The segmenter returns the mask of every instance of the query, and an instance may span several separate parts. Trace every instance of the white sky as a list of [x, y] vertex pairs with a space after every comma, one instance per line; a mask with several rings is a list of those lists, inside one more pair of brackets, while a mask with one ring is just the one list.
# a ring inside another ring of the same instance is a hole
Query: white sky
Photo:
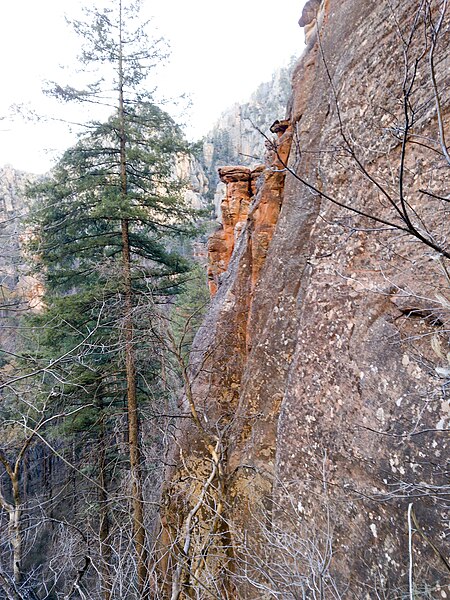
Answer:
[[[171, 0], [144, 0], [144, 12], [153, 18], [158, 31], [171, 43], [171, 62], [158, 75], [157, 86], [166, 97], [189, 93], [193, 106], [182, 118], [188, 125], [187, 132], [190, 138], [197, 139], [207, 133], [222, 111], [236, 102], [245, 101], [261, 82], [269, 80], [274, 69], [287, 64], [292, 55], [299, 56], [303, 49], [303, 32], [297, 24], [305, 0]], [[0, 116], [8, 115], [9, 106], [16, 103], [27, 105], [40, 113], [55, 110], [41, 93], [42, 83], [46, 79], [70, 84], [70, 64], [74, 64], [78, 41], [64, 20], [64, 15], [75, 17], [83, 0], [13, 0], [2, 2], [0, 28], [1, 81]], [[0, 165], [11, 164], [16, 168], [37, 173], [47, 171], [58, 155], [73, 142], [74, 138], [65, 125], [21, 120], [16, 118], [12, 123], [7, 119], [0, 121]], [[69, 119], [73, 116], [73, 108], [69, 103], [62, 114]], [[59, 71], [59, 65], [67, 65], [63, 72]]]

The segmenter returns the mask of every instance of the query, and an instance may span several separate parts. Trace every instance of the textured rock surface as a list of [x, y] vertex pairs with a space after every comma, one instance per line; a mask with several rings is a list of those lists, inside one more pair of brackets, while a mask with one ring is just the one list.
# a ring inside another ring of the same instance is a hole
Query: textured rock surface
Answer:
[[291, 74], [295, 63], [293, 59], [291, 64], [276, 71], [270, 80], [262, 84], [257, 88], [248, 101], [241, 104], [235, 104], [222, 114], [213, 128], [206, 136], [203, 147], [203, 164], [213, 190], [219, 182], [217, 175], [217, 167], [235, 164], [243, 165], [253, 168], [262, 162], [265, 154], [265, 140], [261, 132], [267, 136], [269, 128], [274, 119], [285, 117], [286, 107], [291, 91], [290, 82]]
[[[430, 247], [385, 222], [403, 226], [398, 210], [404, 197], [412, 219], [425, 237], [448, 248], [449, 226], [447, 201], [450, 166], [444, 159], [439, 142], [435, 99], [424, 41], [431, 30], [424, 30], [417, 3], [406, 0], [375, 3], [368, 0], [330, 0], [321, 4], [321, 37], [310, 36], [310, 46], [295, 68], [289, 117], [294, 137], [288, 164], [295, 177], [282, 167], [267, 169], [210, 310], [194, 344], [194, 398], [211, 431], [221, 431], [225, 454], [227, 522], [247, 533], [262, 570], [274, 569], [274, 578], [267, 585], [277, 589], [281, 598], [302, 597], [349, 598], [405, 598], [409, 594], [408, 508], [411, 504], [415, 515], [413, 546], [414, 579], [417, 593], [429, 598], [447, 598], [448, 570], [439, 554], [448, 559], [448, 427], [450, 415], [447, 384], [450, 371], [448, 329], [450, 312], [449, 261]], [[449, 13], [436, 52], [436, 79], [440, 93], [444, 129], [450, 130], [450, 88]], [[194, 427], [186, 426], [179, 442], [189, 453], [193, 473], [207, 463], [203, 444]], [[404, 92], [413, 75], [414, 128], [405, 142]], [[405, 77], [404, 50], [397, 26], [407, 40], [415, 21], [418, 25], [407, 53], [411, 65]], [[433, 2], [429, 17], [436, 23], [439, 2]], [[262, 593], [247, 590], [242, 597], [260, 598]], [[420, 56], [417, 72], [411, 66]], [[277, 551], [268, 554], [269, 541]]]
[[1, 249], [0, 256], [0, 314], [2, 329], [0, 339], [3, 348], [10, 350], [14, 348], [16, 343], [14, 329], [9, 327], [14, 323], [16, 318], [29, 308], [35, 309], [39, 308], [42, 295], [42, 286], [36, 279], [28, 274], [28, 269], [21, 249], [26, 233], [24, 222], [28, 209], [24, 193], [26, 184], [35, 177], [34, 176], [17, 171], [8, 165], [0, 169], [0, 245]]
[[226, 194], [221, 203], [221, 227], [210, 236], [208, 243], [208, 278], [211, 295], [215, 294], [219, 285], [220, 275], [226, 271], [236, 242], [241, 233], [248, 216], [250, 204], [256, 191], [255, 181], [261, 173], [262, 168], [258, 168], [252, 171], [248, 168], [240, 166], [236, 167], [230, 166], [219, 168], [219, 178], [226, 186]]
[[186, 189], [184, 192], [184, 198], [186, 203], [196, 209], [201, 209], [205, 208], [206, 202], [205, 198], [208, 191], [209, 182], [201, 163], [195, 157], [184, 154], [178, 156], [175, 164], [174, 173], [176, 178], [186, 183]]

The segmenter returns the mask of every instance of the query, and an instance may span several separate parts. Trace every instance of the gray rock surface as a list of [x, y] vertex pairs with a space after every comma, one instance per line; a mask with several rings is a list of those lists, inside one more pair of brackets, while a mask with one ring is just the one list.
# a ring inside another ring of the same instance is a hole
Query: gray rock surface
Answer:
[[[221, 429], [226, 453], [227, 522], [254, 544], [251, 553], [275, 579], [265, 583], [278, 589], [279, 597], [315, 597], [359, 599], [408, 597], [410, 559], [413, 564], [416, 597], [445, 598], [448, 581], [448, 477], [450, 408], [447, 389], [450, 315], [449, 259], [407, 232], [399, 211], [403, 203], [420, 236], [449, 252], [448, 177], [450, 167], [440, 149], [435, 97], [429, 67], [430, 34], [417, 3], [408, 0], [374, 3], [367, 0], [325, 0], [321, 6], [321, 31], [293, 70], [290, 115], [294, 137], [279, 219], [257, 282], [251, 288], [252, 220], [240, 237], [204, 325], [194, 343], [193, 359], [197, 365], [194, 393], [211, 431]], [[434, 60], [445, 130], [450, 131], [450, 61], [447, 13]], [[194, 427], [186, 426], [180, 442], [195, 474], [201, 473], [202, 455], [209, 461]], [[404, 82], [413, 83], [409, 115], [414, 124], [405, 141]], [[406, 40], [413, 31], [407, 54], [410, 61], [405, 74], [403, 43], [398, 24]], [[408, 514], [416, 532], [409, 556]], [[439, 5], [434, 3], [429, 17], [436, 23]], [[243, 597], [260, 598], [262, 593], [248, 590]]]

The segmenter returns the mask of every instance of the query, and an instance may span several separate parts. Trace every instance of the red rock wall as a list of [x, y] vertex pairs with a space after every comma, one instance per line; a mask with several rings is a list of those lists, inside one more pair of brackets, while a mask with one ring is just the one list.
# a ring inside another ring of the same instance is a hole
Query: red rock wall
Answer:
[[[307, 49], [294, 72], [292, 101], [288, 111], [291, 127], [282, 137], [293, 138], [287, 173], [282, 160], [264, 172], [262, 187], [250, 204], [246, 222], [237, 239], [208, 314], [193, 347], [194, 394], [205, 423], [220, 434], [224, 451], [226, 523], [246, 535], [262, 571], [274, 568], [269, 584], [285, 599], [296, 590], [300, 597], [351, 598], [408, 598], [410, 564], [408, 523], [415, 531], [412, 542], [416, 597], [445, 598], [449, 572], [444, 559], [448, 560], [448, 429], [450, 410], [446, 384], [450, 375], [448, 326], [450, 306], [448, 193], [450, 167], [440, 143], [435, 94], [428, 64], [433, 22], [435, 28], [442, 2], [430, 2], [428, 13], [418, 12], [419, 2], [407, 0], [374, 3], [368, 0], [331, 0], [321, 4], [321, 35], [310, 29]], [[444, 130], [450, 138], [450, 68], [448, 8], [435, 54], [435, 81], [439, 90]], [[192, 464], [200, 465], [205, 454], [193, 428], [186, 426], [179, 443], [190, 449]], [[405, 207], [419, 236], [411, 236], [399, 212]], [[405, 139], [405, 106], [413, 123]], [[250, 586], [241, 597], [263, 597]], [[411, 83], [413, 92], [405, 105], [404, 97]], [[246, 560], [243, 548], [236, 551], [240, 560]], [[243, 541], [236, 533], [235, 545]], [[287, 157], [288, 143], [281, 152]]]
[[219, 169], [219, 176], [221, 181], [226, 184], [226, 196], [223, 200], [220, 207], [222, 219], [222, 225], [216, 232], [211, 235], [208, 241], [208, 281], [211, 295], [215, 294], [218, 288], [220, 275], [226, 271], [237, 239], [241, 233], [247, 219], [251, 202], [256, 192], [256, 181], [262, 171], [263, 167], [252, 170], [246, 167], [238, 166], [228, 166]]

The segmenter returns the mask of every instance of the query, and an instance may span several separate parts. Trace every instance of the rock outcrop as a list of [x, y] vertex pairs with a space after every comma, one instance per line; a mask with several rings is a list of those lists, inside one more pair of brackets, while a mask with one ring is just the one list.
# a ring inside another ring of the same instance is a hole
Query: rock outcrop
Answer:
[[0, 255], [0, 316], [2, 323], [0, 340], [4, 349], [13, 350], [17, 343], [15, 329], [11, 325], [28, 309], [34, 310], [39, 309], [43, 292], [41, 283], [34, 277], [30, 275], [23, 252], [23, 246], [26, 239], [26, 230], [24, 222], [28, 212], [28, 202], [25, 196], [25, 188], [28, 183], [36, 179], [36, 176], [18, 171], [8, 165], [0, 169], [0, 240], [2, 251]]
[[208, 241], [208, 279], [211, 295], [215, 294], [218, 288], [220, 275], [226, 271], [236, 242], [247, 219], [250, 205], [255, 190], [254, 182], [260, 173], [259, 169], [252, 172], [248, 167], [220, 167], [219, 172], [220, 180], [226, 184], [226, 195], [220, 204], [221, 214], [221, 227], [211, 235]]
[[[208, 278], [211, 295], [216, 294], [220, 281], [220, 276], [227, 270], [234, 247], [245, 225], [247, 224], [248, 243], [251, 248], [251, 294], [256, 284], [278, 219], [281, 205], [284, 177], [280, 175], [289, 155], [292, 137], [292, 133], [287, 120], [277, 121], [269, 129], [278, 136], [268, 144], [267, 165], [261, 165], [252, 170], [242, 166], [227, 166], [218, 169], [220, 179], [226, 186], [226, 195], [220, 205], [221, 227], [210, 236], [208, 243]], [[258, 181], [260, 193], [258, 194]]]
[[284, 114], [290, 94], [290, 80], [295, 63], [293, 59], [289, 65], [274, 72], [270, 80], [260, 85], [251, 96], [248, 101], [241, 104], [235, 104], [222, 114], [204, 140], [202, 161], [210, 182], [212, 191], [218, 183], [217, 167], [236, 164], [254, 168], [263, 161], [265, 150], [265, 137], [274, 119]]
[[[177, 501], [169, 511], [181, 524], [199, 498], [206, 498], [190, 553], [203, 557], [206, 546], [214, 559], [203, 559], [196, 575], [206, 590], [227, 588], [228, 597], [333, 598], [357, 599], [417, 597], [447, 598], [449, 578], [448, 519], [449, 399], [449, 321], [450, 317], [448, 187], [450, 164], [444, 134], [450, 130], [450, 80], [449, 9], [440, 21], [441, 2], [422, 3], [408, 0], [374, 3], [368, 0], [331, 0], [318, 4], [320, 36], [315, 35], [294, 70], [288, 129], [279, 126], [277, 148], [269, 144], [270, 163], [260, 177], [257, 194], [246, 196], [245, 209], [230, 208], [231, 186], [242, 182], [247, 191], [252, 172], [232, 168], [227, 185], [228, 232], [223, 240], [221, 275], [213, 273], [215, 298], [193, 344], [189, 411], [195, 403], [198, 421], [185, 419], [178, 441], [182, 454], [168, 494]], [[233, 173], [245, 174], [245, 182], [232, 180]]]

